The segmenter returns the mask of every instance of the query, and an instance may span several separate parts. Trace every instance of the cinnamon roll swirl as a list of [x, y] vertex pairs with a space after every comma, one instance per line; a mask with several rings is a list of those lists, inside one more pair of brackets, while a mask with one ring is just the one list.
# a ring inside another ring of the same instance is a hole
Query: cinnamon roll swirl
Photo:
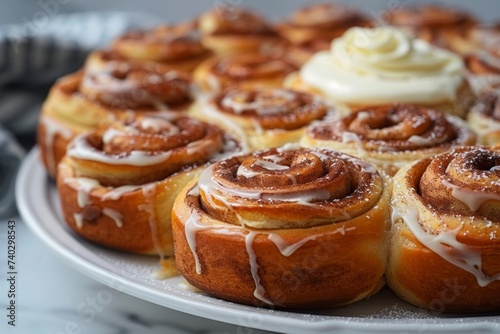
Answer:
[[219, 55], [226, 55], [257, 52], [271, 48], [276, 44], [280, 43], [281, 39], [272, 26], [258, 13], [245, 9], [232, 6], [219, 6], [214, 10], [207, 12], [200, 16], [199, 21], [199, 27], [202, 38], [203, 45], [214, 52]]
[[196, 114], [204, 119], [213, 121], [225, 127], [227, 131], [232, 132], [240, 138], [244, 138], [248, 145], [249, 149], [254, 150], [280, 146], [290, 143], [298, 142], [308, 124], [335, 114], [320, 98], [309, 94], [281, 88], [228, 88], [212, 97], [200, 101]]
[[202, 91], [211, 93], [218, 92], [230, 86], [236, 86], [245, 88], [258, 87], [281, 87], [286, 77], [291, 73], [297, 70], [296, 65], [285, 59], [257, 53], [218, 57], [211, 59], [201, 64], [194, 73], [195, 80], [199, 85]]
[[374, 167], [356, 158], [336, 151], [285, 146], [227, 159], [212, 165], [202, 173], [198, 182], [191, 183], [177, 197], [173, 210], [173, 228], [177, 267], [188, 282], [200, 289], [220, 298], [246, 304], [292, 308], [309, 307], [316, 308], [343, 305], [362, 299], [378, 291], [383, 284], [387, 245], [385, 231], [387, 227], [390, 184]]
[[480, 98], [471, 110], [468, 116], [468, 123], [473, 131], [475, 131], [478, 137], [478, 143], [485, 145], [496, 145], [500, 144], [500, 106], [499, 95], [496, 93], [490, 93], [482, 96]]
[[104, 129], [78, 136], [70, 144], [66, 155], [58, 166], [57, 184], [63, 216], [69, 227], [79, 235], [98, 244], [129, 252], [167, 256], [173, 256], [170, 212], [176, 195], [185, 184], [202, 171], [204, 165], [228, 154], [233, 154], [240, 149], [239, 143], [216, 126], [174, 113], [164, 112], [136, 115], [124, 122], [117, 122]]
[[428, 5], [399, 8], [389, 12], [384, 18], [387, 23], [404, 29], [413, 35], [440, 47], [447, 48], [452, 47], [454, 39], [464, 36], [468, 31], [472, 27], [476, 24], [477, 20], [470, 13], [451, 7], [430, 4]]
[[417, 306], [441, 312], [500, 312], [500, 301], [497, 297], [500, 293], [500, 149], [492, 147], [462, 147], [434, 157], [421, 160], [400, 170], [394, 178], [393, 207], [392, 219], [393, 223], [391, 248], [388, 269], [386, 274], [389, 286], [403, 299]]
[[357, 9], [341, 4], [325, 3], [315, 4], [296, 10], [287, 21], [282, 22], [277, 25], [278, 32], [293, 44], [300, 44], [306, 42], [317, 40], [329, 41], [340, 36], [349, 28], [356, 26], [367, 26], [368, 20]]
[[478, 50], [491, 51], [497, 50], [500, 42], [500, 21], [495, 23], [487, 23], [479, 24], [470, 28], [462, 38], [458, 38], [453, 41], [453, 49], [457, 52], [465, 56], [477, 52]]
[[63, 77], [55, 83], [42, 107], [38, 128], [37, 140], [41, 150], [41, 156], [49, 174], [55, 178], [57, 164], [65, 153], [67, 144], [80, 133], [94, 130], [102, 126], [106, 126], [118, 119], [125, 117], [131, 113], [140, 113], [149, 112], [161, 109], [166, 110], [186, 110], [193, 101], [193, 84], [189, 74], [154, 64], [142, 64], [109, 58], [107, 54], [102, 52], [95, 52], [89, 58], [84, 70]]
[[420, 106], [401, 104], [390, 104], [388, 105], [378, 106], [360, 109], [343, 118], [316, 123], [310, 126], [301, 140], [302, 145], [308, 147], [327, 147], [353, 155], [371, 162], [391, 175], [395, 174], [399, 168], [410, 162], [444, 152], [456, 146], [469, 145], [475, 144], [476, 137], [464, 121], [454, 116], [446, 115], [435, 110]]
[[180, 70], [191, 72], [198, 64], [212, 56], [212, 53], [202, 45], [198, 29], [198, 25], [196, 21], [190, 21], [172, 25], [162, 25], [149, 30], [135, 31], [129, 32], [118, 38], [112, 43], [111, 50], [117, 53], [124, 58], [138, 61], [158, 63]]
[[467, 55], [465, 58], [465, 62], [467, 70], [467, 78], [470, 85], [475, 94], [478, 96], [492, 91], [500, 91], [500, 50], [482, 50], [480, 49], [475, 52]]

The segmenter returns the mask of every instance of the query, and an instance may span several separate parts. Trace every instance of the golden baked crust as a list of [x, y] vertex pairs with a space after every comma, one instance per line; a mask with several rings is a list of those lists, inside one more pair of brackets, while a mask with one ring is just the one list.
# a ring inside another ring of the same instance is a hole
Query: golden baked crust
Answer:
[[304, 132], [307, 125], [321, 119], [334, 112], [319, 98], [309, 94], [281, 88], [228, 88], [223, 91], [209, 98], [199, 100], [194, 110], [194, 114], [208, 121], [216, 122], [247, 142], [250, 150], [255, 150], [280, 146], [290, 143], [297, 143]]
[[103, 125], [110, 123], [116, 117], [106, 107], [87, 99], [79, 93], [79, 87], [84, 75], [83, 70], [61, 78], [53, 85], [43, 105], [38, 125], [37, 137], [37, 141], [40, 148], [41, 157], [45, 167], [50, 176], [55, 177], [57, 164], [61, 160], [65, 153], [67, 145], [77, 134], [95, 129]]
[[393, 25], [406, 30], [417, 37], [425, 40], [435, 45], [446, 48], [451, 48], [455, 38], [464, 36], [477, 22], [476, 18], [469, 13], [450, 6], [443, 6], [430, 4], [428, 5], [409, 7], [404, 7], [388, 12], [387, 16], [383, 18], [388, 24]]
[[500, 197], [499, 180], [500, 152], [498, 148], [486, 147], [464, 147], [430, 158], [419, 161], [400, 170], [394, 178], [392, 202], [392, 214], [393, 228], [388, 269], [386, 273], [388, 285], [403, 299], [417, 306], [441, 312], [498, 312], [500, 308], [500, 300], [494, 297], [500, 294]]
[[288, 148], [268, 150], [224, 160], [210, 167], [203, 172], [198, 183], [193, 182], [180, 193], [174, 205], [172, 218], [177, 267], [189, 283], [220, 298], [252, 305], [294, 308], [322, 308], [348, 304], [364, 298], [378, 291], [383, 286], [387, 245], [386, 233], [389, 211], [390, 183], [371, 166], [350, 156], [327, 150]]
[[229, 6], [218, 6], [216, 9], [206, 12], [199, 17], [199, 28], [203, 45], [214, 52], [218, 55], [227, 55], [259, 52], [274, 47], [282, 42], [280, 37], [272, 26], [258, 13], [246, 9]]
[[211, 57], [213, 53], [203, 46], [200, 39], [197, 22], [195, 20], [174, 25], [161, 25], [149, 30], [134, 31], [126, 33], [115, 40], [110, 49], [126, 59], [149, 63], [158, 63], [175, 69], [189, 72], [193, 70], [198, 64]]
[[326, 147], [354, 155], [371, 163], [386, 171], [389, 175], [393, 175], [402, 167], [411, 162], [447, 151], [456, 146], [471, 145], [476, 144], [476, 136], [464, 121], [454, 116], [444, 114], [433, 109], [407, 104], [389, 104], [385, 105], [363, 108], [354, 111], [349, 115], [341, 118], [329, 120], [312, 124], [307, 130], [301, 140], [301, 145], [308, 147]]
[[472, 130], [476, 132], [478, 137], [478, 143], [485, 145], [496, 145], [500, 144], [500, 104], [498, 94], [491, 92], [480, 97], [476, 104], [472, 108], [467, 120]]
[[217, 57], [210, 59], [199, 65], [193, 74], [195, 80], [203, 92], [216, 93], [230, 86], [236, 86], [245, 88], [258, 87], [281, 87], [287, 75], [297, 70], [296, 66], [288, 60], [267, 55], [255, 53], [238, 55]]
[[57, 184], [64, 219], [75, 232], [89, 240], [108, 247], [130, 252], [168, 256], [173, 256], [170, 212], [176, 195], [180, 189], [202, 170], [204, 165], [222, 155], [236, 153], [239, 148], [239, 144], [217, 127], [176, 113], [156, 112], [156, 113], [137, 115], [123, 123], [115, 123], [103, 130], [79, 136], [70, 143], [67, 154], [59, 165]]
[[322, 40], [329, 41], [342, 35], [348, 29], [355, 26], [366, 26], [369, 22], [360, 12], [353, 8], [346, 5], [330, 3], [321, 3], [307, 6], [299, 9], [294, 12], [289, 19], [278, 24], [277, 28], [281, 35], [282, 35], [293, 44], [298, 44], [315, 40]]
[[95, 51], [88, 58], [85, 68], [75, 73], [60, 78], [52, 87], [43, 105], [38, 126], [37, 141], [41, 149], [42, 160], [48, 172], [54, 178], [56, 174], [56, 166], [63, 156], [70, 141], [79, 134], [107, 126], [116, 120], [127, 118], [132, 114], [150, 112], [157, 110], [174, 110], [183, 111], [187, 109], [193, 101], [191, 76], [187, 73], [178, 71], [156, 64], [145, 64], [127, 61], [103, 51]]
[[499, 64], [500, 60], [500, 54], [498, 50], [493, 50], [479, 49], [474, 52], [470, 53], [465, 56], [465, 62], [467, 70], [467, 75], [466, 77], [474, 93], [478, 96], [491, 92], [500, 91], [500, 68]]

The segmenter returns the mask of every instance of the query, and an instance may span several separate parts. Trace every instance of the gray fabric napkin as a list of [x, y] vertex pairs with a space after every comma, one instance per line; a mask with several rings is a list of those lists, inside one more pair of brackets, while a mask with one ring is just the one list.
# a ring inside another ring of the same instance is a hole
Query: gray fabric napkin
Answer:
[[18, 169], [24, 156], [24, 151], [17, 142], [12, 134], [0, 125], [0, 218], [5, 218], [15, 214], [15, 199], [14, 195], [15, 181]]
[[14, 179], [24, 153], [19, 143], [27, 150], [33, 145], [40, 107], [51, 85], [57, 78], [80, 68], [89, 52], [95, 49], [104, 48], [116, 37], [131, 29], [146, 28], [161, 22], [158, 18], [147, 14], [124, 12], [88, 12], [83, 13], [54, 16], [43, 25], [27, 22], [15, 25], [0, 25], [0, 218], [11, 214], [15, 211], [14, 194]]

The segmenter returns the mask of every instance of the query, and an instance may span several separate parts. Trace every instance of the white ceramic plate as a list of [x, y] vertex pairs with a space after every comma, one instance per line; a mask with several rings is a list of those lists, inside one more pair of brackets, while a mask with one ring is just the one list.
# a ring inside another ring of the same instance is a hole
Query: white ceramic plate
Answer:
[[401, 301], [387, 289], [366, 300], [341, 308], [320, 311], [288, 312], [246, 306], [224, 301], [187, 289], [181, 277], [159, 280], [152, 278], [152, 273], [156, 270], [158, 258], [126, 254], [102, 248], [87, 242], [78, 237], [69, 230], [61, 218], [55, 185], [47, 176], [40, 162], [38, 149], [33, 149], [24, 161], [17, 179], [16, 198], [21, 216], [34, 233], [72, 266], [84, 274], [111, 287], [139, 298], [173, 309], [198, 316], [242, 326], [291, 333], [323, 333], [332, 331], [353, 333], [424, 332], [422, 331], [457, 333], [496, 331], [500, 330], [500, 315], [472, 316], [445, 315], [417, 309]]

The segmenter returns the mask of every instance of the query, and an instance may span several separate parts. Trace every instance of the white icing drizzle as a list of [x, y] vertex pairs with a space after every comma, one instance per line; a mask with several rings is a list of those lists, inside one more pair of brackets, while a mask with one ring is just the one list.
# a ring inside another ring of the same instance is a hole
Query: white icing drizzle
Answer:
[[370, 119], [370, 112], [368, 111], [361, 111], [357, 113], [356, 118], [361, 121]]
[[269, 305], [275, 305], [272, 301], [265, 297], [266, 292], [265, 288], [261, 285], [260, 281], [260, 277], [258, 273], [259, 266], [257, 262], [257, 258], [255, 252], [253, 248], [253, 243], [257, 233], [251, 230], [245, 237], [245, 245], [249, 258], [250, 268], [251, 274], [255, 284], [254, 297], [260, 300]]
[[474, 212], [478, 210], [483, 203], [487, 201], [492, 200], [500, 201], [500, 195], [492, 193], [485, 192], [478, 190], [469, 189], [465, 189], [459, 186], [455, 185], [451, 183], [445, 179], [443, 179], [442, 182], [448, 189], [451, 189], [451, 194], [452, 196], [468, 206], [470, 210]]
[[[77, 203], [80, 208], [83, 208], [91, 204], [90, 199], [90, 194], [93, 189], [100, 187], [100, 183], [94, 179], [82, 177], [77, 177], [73, 178], [67, 178], [64, 182], [72, 187], [77, 191]], [[112, 219], [118, 227], [123, 227], [122, 215], [118, 211], [108, 208], [102, 209], [102, 213]], [[75, 222], [78, 228], [81, 228], [83, 225], [83, 213], [75, 213], [74, 216]], [[102, 198], [104, 201], [104, 198], [107, 194]]]
[[210, 73], [206, 76], [206, 82], [208, 85], [210, 90], [214, 92], [218, 92], [222, 89], [219, 78], [215, 75]]
[[124, 226], [123, 225], [122, 217], [121, 213], [115, 210], [108, 208], [104, 208], [102, 211], [102, 213], [110, 218], [115, 222], [116, 226], [120, 228]]
[[289, 166], [281, 165], [270, 161], [264, 160], [257, 160], [254, 164], [258, 166], [262, 167], [268, 170], [286, 170], [290, 168]]
[[219, 200], [228, 205], [228, 207], [242, 205], [242, 204], [237, 201], [228, 201], [225, 194], [228, 194], [242, 198], [283, 201], [284, 202], [311, 202], [314, 200], [326, 200], [330, 198], [330, 192], [326, 189], [317, 188], [304, 191], [300, 193], [266, 193], [262, 191], [251, 189], [244, 190], [240, 189], [233, 189], [225, 187], [214, 180], [213, 176], [214, 164], [203, 171], [200, 177], [199, 185], [201, 189], [215, 197]]
[[135, 150], [125, 155], [109, 155], [104, 152], [99, 151], [89, 145], [83, 135], [74, 140], [67, 152], [70, 157], [86, 160], [90, 160], [115, 165], [147, 166], [162, 163], [170, 157], [171, 153], [170, 151], [164, 152], [155, 152], [152, 154], [149, 152]]
[[260, 174], [260, 172], [249, 170], [246, 166], [242, 165], [241, 164], [238, 168], [237, 172], [237, 176], [241, 176], [246, 178], [250, 178], [256, 176]]
[[281, 153], [289, 151], [293, 151], [298, 150], [302, 147], [297, 143], [286, 143], [286, 144], [278, 148], [277, 149], [278, 152]]
[[[185, 224], [185, 231], [186, 239], [195, 260], [195, 269], [197, 274], [201, 274], [201, 267], [196, 248], [196, 235], [198, 231], [211, 230], [214, 234], [225, 235], [237, 235], [245, 238], [245, 248], [249, 257], [250, 272], [255, 284], [254, 297], [270, 305], [275, 305], [272, 301], [265, 297], [266, 291], [260, 282], [260, 277], [258, 273], [259, 267], [253, 245], [256, 236], [260, 234], [268, 235], [268, 239], [274, 243], [282, 255], [287, 257], [291, 255], [307, 242], [327, 235], [331, 235], [339, 233], [344, 236], [347, 232], [355, 230], [355, 227], [348, 227], [342, 226], [330, 232], [311, 235], [295, 243], [291, 244], [282, 239], [278, 234], [272, 232], [260, 231], [259, 232], [242, 229], [231, 228], [224, 225], [203, 225], [200, 220], [200, 216], [197, 211], [192, 210], [190, 216]], [[196, 194], [193, 187], [192, 191]]]
[[162, 117], [144, 117], [140, 122], [140, 128], [146, 130], [151, 129], [157, 133], [161, 132], [167, 135], [173, 135], [179, 133], [179, 128], [170, 122], [169, 120]]
[[157, 224], [156, 215], [153, 196], [154, 198], [156, 191], [156, 183], [151, 183], [142, 187], [143, 194], [146, 200], [146, 203], [139, 205], [138, 208], [139, 210], [144, 211], [149, 214], [149, 221], [151, 236], [155, 249], [162, 259], [164, 256], [163, 250], [160, 244], [159, 237], [157, 231]]
[[414, 143], [418, 145], [434, 145], [432, 144], [436, 141], [431, 137], [428, 137], [428, 138], [417, 135], [413, 135], [408, 138], [408, 142]]
[[78, 229], [82, 228], [83, 224], [83, 215], [80, 213], [74, 213], [73, 215], [75, 223]]
[[[457, 235], [463, 227], [463, 225], [451, 230], [441, 231], [435, 235], [427, 233], [420, 224], [418, 211], [414, 208], [407, 205], [405, 210], [397, 206], [393, 205], [391, 220], [392, 219], [393, 225], [398, 219], [402, 219], [405, 224], [419, 242], [450, 263], [474, 275], [479, 286], [484, 287], [491, 283], [500, 279], [500, 273], [490, 276], [485, 275], [481, 268], [482, 264], [481, 253], [473, 248], [461, 243], [457, 239]], [[405, 201], [412, 203], [411, 199], [404, 197]], [[449, 248], [454, 249], [451, 252]]]
[[195, 270], [197, 274], [201, 274], [201, 267], [199, 259], [196, 248], [197, 246], [196, 239], [196, 235], [198, 231], [206, 230], [211, 228], [208, 226], [202, 225], [200, 222], [200, 217], [198, 213], [193, 210], [191, 214], [185, 223], [185, 231], [186, 239], [194, 258], [195, 262]]
[[[291, 167], [278, 164], [271, 161], [263, 160], [258, 160], [253, 163], [253, 164], [264, 168], [268, 170], [284, 170], [291, 169], [289, 168]], [[242, 176], [246, 178], [250, 178], [260, 174], [260, 172], [256, 172], [249, 169], [245, 166], [241, 164], [238, 168], [237, 172], [237, 176]]]
[[356, 133], [346, 131], [342, 133], [342, 143], [346, 144], [347, 143], [355, 143], [356, 147], [358, 151], [358, 155], [363, 158], [367, 153], [363, 146], [363, 144], [361, 140]]
[[278, 163], [282, 161], [284, 159], [278, 155], [267, 155], [266, 154], [265, 159], [274, 163]]
[[197, 185], [195, 186], [188, 191], [187, 195], [190, 196], [198, 196], [200, 195], [199, 190], [199, 186]]
[[123, 185], [125, 186], [120, 186], [112, 189], [102, 196], [101, 200], [118, 200], [122, 196], [127, 193], [132, 192], [143, 187], [142, 185]]
[[346, 154], [341, 154], [339, 158], [347, 160], [349, 161], [360, 168], [362, 171], [371, 174], [377, 174], [378, 172], [374, 165], [371, 164], [365, 161], [355, 158]]
[[127, 72], [130, 68], [127, 64], [114, 61], [111, 61], [101, 68], [87, 68], [87, 75], [84, 76], [84, 80], [82, 84], [90, 88], [97, 90], [101, 90], [107, 92], [113, 92], [118, 93], [131, 90], [137, 87], [137, 83], [130, 80], [118, 80], [114, 78], [112, 73], [117, 70], [124, 72]]
[[310, 153], [314, 154], [316, 156], [322, 161], [324, 162], [325, 161], [329, 158], [327, 155], [321, 152], [316, 150], [312, 150]]
[[[236, 100], [240, 97], [243, 101], [248, 96], [248, 92], [231, 92], [222, 99], [221, 105], [226, 108], [230, 108], [234, 113], [239, 114], [249, 110], [255, 110], [260, 115], [273, 115], [283, 113], [285, 113], [289, 108], [288, 104], [295, 99], [295, 94], [289, 90], [281, 89], [274, 89], [273, 94], [267, 95], [258, 94], [254, 100], [249, 102], [240, 102]], [[279, 98], [279, 103], [276, 102]]]
[[54, 142], [56, 135], [59, 135], [65, 139], [69, 140], [73, 135], [72, 131], [63, 125], [57, 122], [52, 119], [45, 117], [41, 117], [40, 121], [41, 121], [45, 128], [45, 133], [44, 144], [46, 152], [47, 166], [49, 170], [54, 173], [56, 172], [56, 168], [54, 150]]
[[108, 144], [112, 142], [116, 136], [119, 136], [124, 134], [124, 132], [120, 130], [112, 128], [108, 128], [103, 134], [102, 136], [102, 140], [104, 144]]
[[212, 144], [210, 141], [202, 140], [198, 140], [196, 141], [191, 142], [187, 145], [186, 146], [186, 152], [188, 155], [192, 155], [198, 152], [202, 152], [203, 151], [209, 147], [213, 145]]
[[292, 181], [292, 185], [296, 185], [298, 184], [297, 180], [295, 176], [291, 174], [284, 174]]
[[261, 137], [264, 133], [265, 130], [263, 128], [259, 122], [258, 119], [254, 118], [252, 118], [251, 121], [252, 124], [256, 134], [259, 141], [261, 141]]
[[330, 235], [339, 233], [344, 236], [346, 232], [350, 231], [355, 230], [355, 227], [344, 228], [346, 226], [342, 226], [333, 231], [328, 233], [311, 235], [295, 243], [291, 244], [288, 243], [284, 240], [277, 234], [273, 233], [268, 233], [268, 239], [274, 243], [280, 252], [283, 256], [287, 257], [291, 255], [303, 245], [311, 240], [315, 240], [320, 237], [327, 235]]
[[96, 188], [100, 186], [100, 184], [97, 180], [89, 178], [81, 177], [74, 178], [69, 178], [64, 181], [65, 184], [68, 184], [74, 188], [77, 192], [77, 201], [79, 208], [83, 208], [89, 204], [90, 202], [89, 196], [91, 191]]
[[221, 126], [229, 131], [235, 135], [240, 143], [244, 151], [248, 151], [249, 147], [247, 136], [240, 126], [223, 115], [214, 107], [213, 103], [209, 102], [211, 96], [199, 96], [199, 102], [201, 113], [208, 119], [217, 124], [221, 124]]

